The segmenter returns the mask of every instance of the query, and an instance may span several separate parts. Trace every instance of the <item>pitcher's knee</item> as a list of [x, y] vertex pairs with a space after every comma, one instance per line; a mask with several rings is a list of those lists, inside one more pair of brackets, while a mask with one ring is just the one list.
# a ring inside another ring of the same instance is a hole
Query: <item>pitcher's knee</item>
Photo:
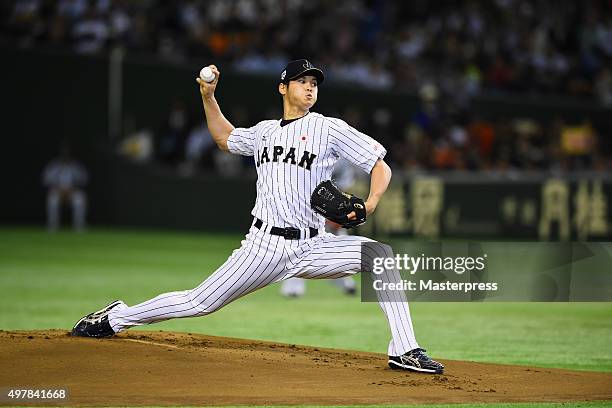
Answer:
[[84, 193], [80, 191], [76, 191], [72, 193], [71, 199], [71, 203], [74, 209], [75, 208], [84, 208], [86, 205], [86, 197]]
[[386, 257], [387, 258], [392, 258], [395, 256], [392, 248], [390, 245], [382, 243], [377, 243], [380, 247], [380, 251], [382, 252], [382, 256]]
[[213, 294], [208, 293], [204, 292], [199, 294], [195, 293], [195, 290], [190, 290], [188, 294], [189, 300], [194, 309], [196, 309], [196, 316], [204, 316], [212, 313], [220, 309], [228, 303], [230, 303], [223, 297], [218, 297]]
[[47, 207], [50, 208], [55, 209], [59, 207], [60, 203], [60, 196], [58, 193], [52, 192], [48, 194], [47, 199]]
[[374, 266], [384, 263], [384, 260], [388, 258], [394, 258], [394, 252], [390, 245], [374, 241], [363, 243], [361, 249], [361, 270], [364, 272], [372, 272]]

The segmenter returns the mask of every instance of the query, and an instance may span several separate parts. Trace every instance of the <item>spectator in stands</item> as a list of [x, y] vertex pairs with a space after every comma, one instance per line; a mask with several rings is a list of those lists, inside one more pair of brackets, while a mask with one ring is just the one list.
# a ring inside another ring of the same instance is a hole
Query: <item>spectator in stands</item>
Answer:
[[156, 151], [157, 157], [163, 162], [167, 164], [174, 165], [181, 161], [183, 156], [185, 143], [188, 133], [188, 115], [183, 101], [179, 99], [174, 102], [170, 111], [157, 136]]
[[[432, 82], [445, 93], [449, 88], [462, 89], [450, 96], [466, 96], [485, 91], [521, 91], [585, 95], [609, 101], [609, 80], [605, 68], [612, 65], [612, 5], [606, 1], [502, 0], [490, 2], [367, 2], [352, 0], [330, 3], [323, 0], [267, 1], [226, 0], [196, 1], [192, 0], [131, 2], [123, 0], [12, 0], [0, 3], [0, 42], [23, 46], [74, 47], [80, 52], [96, 53], [118, 43], [130, 53], [143, 53], [177, 61], [204, 57], [250, 72], [275, 72], [293, 55], [305, 55], [326, 65], [330, 81], [351, 82], [377, 89], [399, 88], [416, 90], [421, 83]], [[318, 12], [323, 6], [327, 12], [322, 14]], [[307, 27], [308, 36], [300, 35]]]
[[100, 52], [104, 48], [109, 37], [109, 29], [106, 18], [102, 16], [94, 6], [90, 5], [84, 17], [77, 22], [74, 26], [72, 33], [75, 45], [75, 49], [78, 53], [89, 54]]
[[198, 168], [207, 167], [209, 170], [212, 166], [212, 156], [214, 152], [212, 148], [214, 144], [212, 137], [205, 122], [200, 119], [200, 114], [198, 114], [198, 119], [195, 126], [190, 131], [185, 144], [185, 159], [180, 168], [180, 173], [184, 176], [190, 176], [197, 172]]

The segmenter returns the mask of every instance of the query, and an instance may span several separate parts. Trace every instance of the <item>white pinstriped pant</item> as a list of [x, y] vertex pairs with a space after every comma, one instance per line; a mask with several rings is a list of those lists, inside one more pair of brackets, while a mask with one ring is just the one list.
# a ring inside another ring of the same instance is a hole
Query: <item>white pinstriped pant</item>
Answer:
[[[134, 306], [111, 310], [109, 317], [111, 326], [115, 332], [121, 332], [131, 327], [153, 323], [175, 318], [202, 316], [212, 313], [235, 300], [265, 286], [293, 277], [312, 279], [331, 279], [352, 275], [361, 271], [361, 243], [374, 241], [367, 238], [358, 236], [336, 236], [324, 232], [311, 239], [290, 240], [265, 232], [265, 223], [261, 230], [252, 226], [239, 249], [234, 250], [230, 257], [209, 277], [194, 289], [183, 291], [166, 293]], [[377, 292], [379, 304], [387, 317], [392, 336], [388, 351], [388, 355], [400, 355], [419, 346], [415, 338], [408, 304], [404, 293], [400, 291]], [[400, 282], [398, 270], [390, 270], [376, 277], [385, 281]], [[392, 252], [378, 255], [381, 256], [393, 256]]]

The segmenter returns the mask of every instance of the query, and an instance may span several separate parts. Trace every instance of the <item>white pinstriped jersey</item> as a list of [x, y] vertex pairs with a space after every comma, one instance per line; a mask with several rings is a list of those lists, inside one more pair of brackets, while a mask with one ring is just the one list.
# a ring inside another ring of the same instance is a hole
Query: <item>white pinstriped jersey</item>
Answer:
[[[234, 129], [228, 140], [228, 148], [232, 153], [253, 156], [258, 173], [256, 202], [252, 214], [271, 226], [322, 229], [325, 220], [313, 212], [309, 205], [311, 193], [318, 183], [330, 177], [335, 162], [342, 157], [369, 173], [377, 160], [384, 157], [386, 150], [377, 142], [338, 119], [328, 118], [316, 113], [310, 113], [281, 127], [281, 120], [262, 121], [253, 127]], [[258, 227], [254, 222], [241, 245], [210, 277], [193, 289], [166, 293], [134, 306], [121, 305], [112, 310], [108, 317], [112, 330], [117, 333], [133, 327], [181, 317], [205, 316], [218, 310], [235, 300], [268, 285], [294, 277], [310, 279], [330, 279], [354, 275], [362, 270], [361, 254], [365, 243], [376, 243], [371, 239], [358, 236], [336, 236], [323, 232], [313, 237], [300, 236], [300, 239], [290, 239], [271, 233], [263, 224]], [[406, 296], [403, 291], [377, 291], [378, 301], [387, 318], [392, 336], [388, 349], [389, 356], [398, 356], [419, 347], [415, 337]], [[389, 269], [379, 276], [383, 284], [401, 281], [398, 269]], [[375, 246], [377, 256], [394, 257], [391, 248], [384, 245]]]
[[252, 215], [273, 226], [304, 228], [312, 227], [319, 229], [324, 227], [324, 218], [310, 208], [310, 196], [315, 187], [322, 181], [330, 179], [334, 164], [341, 156], [369, 174], [377, 160], [385, 157], [386, 149], [372, 138], [360, 132], [339, 119], [326, 117], [320, 114], [312, 112], [281, 127], [281, 120], [269, 120], [263, 121], [250, 128], [235, 128], [228, 138], [228, 148], [231, 153], [254, 157], [258, 177], [257, 182], [257, 196]]

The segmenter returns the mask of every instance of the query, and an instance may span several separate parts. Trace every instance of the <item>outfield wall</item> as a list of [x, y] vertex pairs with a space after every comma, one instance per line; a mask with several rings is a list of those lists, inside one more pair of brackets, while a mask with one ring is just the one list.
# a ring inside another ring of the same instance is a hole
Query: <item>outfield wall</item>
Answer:
[[[480, 175], [466, 175], [462, 177], [455, 174], [420, 175], [400, 174], [396, 172], [393, 182], [373, 217], [359, 230], [360, 234], [371, 236], [416, 236], [428, 239], [436, 239], [441, 237], [456, 238], [551, 240], [609, 240], [612, 236], [612, 180], [601, 174], [584, 174], [565, 179], [533, 174], [511, 179]], [[153, 167], [116, 162], [113, 179], [103, 184], [113, 186], [111, 197], [103, 197], [107, 192], [99, 191], [96, 211], [101, 218], [100, 222], [122, 225], [201, 230], [222, 230], [245, 232], [251, 222], [250, 213], [256, 197], [254, 176], [243, 179], [223, 179], [208, 177], [181, 180], [175, 175]], [[366, 198], [370, 184], [367, 178], [361, 178], [350, 191]]]

